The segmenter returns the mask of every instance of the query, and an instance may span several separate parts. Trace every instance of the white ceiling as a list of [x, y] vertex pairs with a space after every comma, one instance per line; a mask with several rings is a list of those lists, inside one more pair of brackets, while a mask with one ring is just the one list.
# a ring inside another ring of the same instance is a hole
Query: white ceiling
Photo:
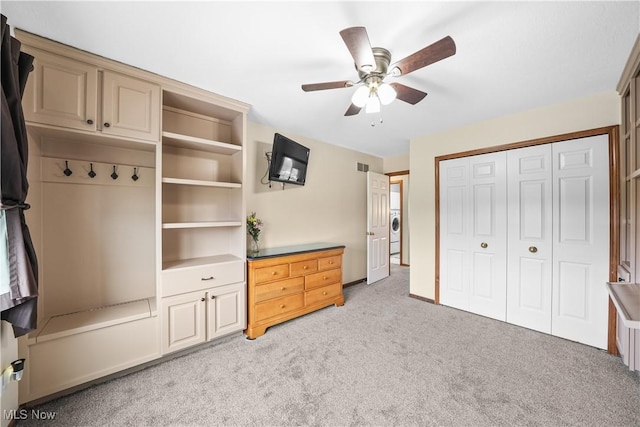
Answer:
[[[213, 1], [62, 2], [2, 1], [2, 13], [7, 16], [9, 25], [172, 78], [251, 104], [250, 120], [265, 124], [290, 137], [299, 135], [383, 157], [407, 154], [411, 138], [592, 94], [614, 89], [640, 28], [640, 1], [582, 2], [443, 2], [353, 1], [331, 2]], [[366, 26], [371, 44], [391, 50], [393, 63], [449, 34], [456, 41], [457, 54], [396, 80], [429, 93], [427, 97], [415, 106], [397, 100], [382, 109], [383, 122], [371, 127], [372, 115], [344, 116], [355, 87], [304, 93], [300, 84], [357, 79], [353, 61], [338, 31], [351, 26]]]

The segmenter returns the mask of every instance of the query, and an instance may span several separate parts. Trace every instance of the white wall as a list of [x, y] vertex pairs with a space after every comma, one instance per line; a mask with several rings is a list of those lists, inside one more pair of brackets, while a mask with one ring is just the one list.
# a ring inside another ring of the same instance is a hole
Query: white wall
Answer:
[[434, 158], [440, 155], [505, 144], [613, 125], [620, 124], [620, 103], [618, 94], [614, 91], [591, 95], [587, 97], [466, 126], [437, 134], [425, 136], [411, 140], [410, 145], [410, 165], [412, 185], [410, 192], [409, 217], [411, 224], [410, 252], [413, 261], [410, 274], [410, 293], [430, 299], [435, 299], [435, 181]]
[[[363, 279], [366, 275], [366, 173], [357, 172], [356, 162], [367, 163], [371, 171], [382, 173], [382, 159], [377, 157], [346, 149], [254, 123], [249, 121], [247, 128], [246, 202], [247, 214], [254, 211], [265, 224], [260, 238], [262, 247], [275, 247], [317, 242], [329, 242], [346, 246], [343, 261], [343, 282], [347, 283]], [[283, 190], [281, 184], [274, 182], [270, 188], [260, 182], [267, 169], [267, 163], [264, 153], [270, 151], [275, 131], [280, 133], [309, 148], [310, 154], [305, 186], [286, 185]]]

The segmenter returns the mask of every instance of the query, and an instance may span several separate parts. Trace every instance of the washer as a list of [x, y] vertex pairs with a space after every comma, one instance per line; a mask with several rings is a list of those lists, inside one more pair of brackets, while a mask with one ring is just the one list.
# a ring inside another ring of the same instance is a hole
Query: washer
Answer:
[[392, 209], [390, 216], [391, 233], [390, 240], [390, 254], [395, 254], [400, 252], [400, 236], [401, 222], [400, 211], [396, 209]]

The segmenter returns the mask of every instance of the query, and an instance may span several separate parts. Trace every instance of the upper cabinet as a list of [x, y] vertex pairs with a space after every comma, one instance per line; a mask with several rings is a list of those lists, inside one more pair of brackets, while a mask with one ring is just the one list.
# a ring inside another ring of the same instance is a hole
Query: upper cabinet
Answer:
[[34, 70], [28, 80], [23, 101], [24, 114], [27, 122], [83, 131], [96, 132], [111, 136], [155, 141], [159, 140], [160, 124], [160, 86], [156, 84], [125, 75], [69, 58], [37, 49], [26, 47], [26, 51], [35, 57]]

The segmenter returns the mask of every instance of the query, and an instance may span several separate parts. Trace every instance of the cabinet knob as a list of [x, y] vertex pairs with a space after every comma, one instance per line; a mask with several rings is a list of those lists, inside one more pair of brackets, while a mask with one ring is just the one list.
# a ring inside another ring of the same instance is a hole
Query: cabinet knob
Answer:
[[279, 308], [284, 309], [285, 307], [285, 305], [283, 304], [279, 306], [281, 307]]
[[335, 261], [331, 260], [330, 259], [329, 264], [334, 264], [334, 262]]
[[281, 291], [285, 291], [286, 289], [286, 287], [281, 287]]
[[327, 293], [326, 291], [325, 291], [323, 291], [323, 295], [325, 295], [326, 297]]
[[203, 298], [202, 296], [201, 301], [204, 302], [205, 300], [204, 296]]
[[278, 272], [274, 271], [273, 270], [272, 275], [276, 276], [274, 275], [277, 275], [277, 273]]
[[215, 296], [212, 295], [211, 298], [213, 301], [215, 298]]
[[528, 248], [529, 252], [534, 253], [536, 253], [538, 251], [537, 247], [533, 246], [531, 246]]
[[307, 270], [305, 269], [308, 269], [308, 267], [309, 266], [305, 265], [304, 264], [303, 269]]
[[323, 280], [327, 280], [328, 279], [327, 276], [323, 276]]
[[488, 246], [489, 245], [485, 242], [483, 242], [480, 244], [481, 248], [487, 248]]
[[93, 125], [94, 121], [92, 119], [88, 119], [87, 121], [86, 119], [86, 123], [90, 125]]
[[104, 125], [105, 128], [109, 128], [110, 126], [111, 125], [107, 122], [105, 122]]

